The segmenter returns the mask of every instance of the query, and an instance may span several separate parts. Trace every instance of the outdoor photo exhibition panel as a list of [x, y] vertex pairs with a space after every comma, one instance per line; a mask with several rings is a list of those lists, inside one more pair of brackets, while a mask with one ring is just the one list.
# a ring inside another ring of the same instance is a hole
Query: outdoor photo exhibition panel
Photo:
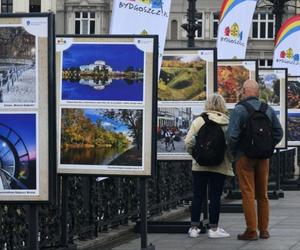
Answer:
[[293, 146], [300, 146], [300, 128], [299, 130], [300, 124], [300, 76], [289, 76], [288, 79], [287, 94], [288, 98], [287, 103], [288, 110], [287, 127], [287, 135], [288, 145]]
[[157, 138], [157, 156], [158, 160], [192, 160], [191, 156], [186, 151], [184, 140], [186, 135], [193, 120], [201, 114], [204, 110], [204, 105], [208, 95], [213, 93], [216, 79], [216, 53], [215, 49], [206, 49], [194, 48], [192, 49], [166, 49], [164, 52], [160, 72], [158, 86]]
[[156, 112], [155, 96], [157, 73], [157, 36], [57, 36], [56, 41], [56, 71], [57, 93], [57, 115], [58, 128], [57, 132], [58, 144], [58, 174], [90, 174], [102, 176], [113, 175], [142, 176], [150, 176], [152, 163], [155, 154], [153, 136], [155, 129], [153, 122]]
[[[50, 141], [48, 131], [51, 131], [49, 112], [49, 93], [54, 87], [50, 75], [53, 56], [53, 17], [49, 14], [27, 15], [17, 14], [0, 15], [0, 39], [1, 43], [0, 52], [0, 162], [0, 201], [19, 202], [43, 202], [49, 200], [49, 176], [52, 176], [49, 172], [50, 163], [53, 156], [49, 147]], [[54, 90], [51, 96], [55, 102]]]
[[218, 60], [217, 67], [217, 84], [215, 90], [217, 92], [224, 97], [225, 101], [227, 105], [228, 109], [234, 109], [235, 104], [239, 102], [242, 94], [242, 87], [244, 82], [249, 79], [257, 80], [258, 69], [256, 60]]
[[287, 97], [286, 99], [287, 93], [287, 69], [273, 68], [263, 68], [259, 69], [259, 74], [258, 81], [260, 90], [259, 99], [265, 102], [272, 107], [275, 111], [279, 120], [284, 131], [283, 138], [276, 147], [277, 148], [283, 149], [287, 147], [287, 138], [286, 133], [287, 127], [286, 123], [287, 117]]

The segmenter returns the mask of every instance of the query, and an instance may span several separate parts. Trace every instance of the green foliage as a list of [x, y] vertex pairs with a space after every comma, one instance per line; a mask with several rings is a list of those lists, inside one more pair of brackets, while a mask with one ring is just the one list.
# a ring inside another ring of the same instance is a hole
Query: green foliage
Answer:
[[126, 147], [129, 143], [127, 137], [121, 133], [116, 133], [112, 131], [107, 131], [102, 125], [100, 119], [94, 123], [89, 119], [85, 116], [83, 110], [79, 109], [63, 109], [62, 114], [62, 125], [61, 129], [62, 133], [61, 144], [63, 148], [73, 147], [112, 147], [119, 148]]
[[205, 97], [206, 73], [205, 64], [202, 65], [201, 63], [196, 64], [191, 67], [179, 67], [171, 65], [171, 63], [165, 67], [162, 67], [160, 77], [158, 89], [158, 96], [159, 100], [204, 100], [206, 96]]

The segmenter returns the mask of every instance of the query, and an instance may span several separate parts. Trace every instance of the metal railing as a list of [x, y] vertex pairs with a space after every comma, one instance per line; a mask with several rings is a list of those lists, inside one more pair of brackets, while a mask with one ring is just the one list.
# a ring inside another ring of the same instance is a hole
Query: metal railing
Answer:
[[[140, 209], [139, 178], [133, 177], [112, 177], [100, 181], [96, 181], [96, 177], [77, 177], [73, 176], [68, 178], [68, 207], [69, 207], [67, 219], [69, 232], [68, 237], [68, 242], [72, 245], [76, 239], [83, 240], [88, 240], [96, 237], [107, 231], [119, 226], [128, 224], [131, 221], [135, 222], [139, 219]], [[159, 161], [156, 176], [148, 180], [148, 212], [149, 220], [153, 216], [185, 204], [190, 201], [191, 195], [191, 161]], [[4, 205], [0, 205], [0, 249], [25, 249], [28, 244], [28, 223], [29, 219], [28, 206]], [[40, 206], [39, 211], [40, 247], [43, 249], [57, 249], [62, 243], [61, 239], [62, 229], [61, 221], [62, 205], [61, 178], [58, 178], [57, 186], [58, 192], [57, 201], [51, 204]], [[295, 150], [280, 151], [280, 159], [283, 159], [281, 174], [281, 180], [287, 180], [294, 175], [295, 171], [294, 160]], [[274, 179], [275, 160], [272, 160], [270, 170], [270, 182]]]

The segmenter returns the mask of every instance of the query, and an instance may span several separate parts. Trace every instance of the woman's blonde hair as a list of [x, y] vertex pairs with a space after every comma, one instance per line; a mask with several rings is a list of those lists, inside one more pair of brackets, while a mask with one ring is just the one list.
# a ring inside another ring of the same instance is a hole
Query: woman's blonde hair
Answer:
[[215, 93], [210, 95], [209, 95], [206, 101], [205, 106], [205, 110], [208, 111], [217, 111], [226, 114], [228, 114], [228, 110], [226, 106], [225, 100], [224, 99], [221, 95]]

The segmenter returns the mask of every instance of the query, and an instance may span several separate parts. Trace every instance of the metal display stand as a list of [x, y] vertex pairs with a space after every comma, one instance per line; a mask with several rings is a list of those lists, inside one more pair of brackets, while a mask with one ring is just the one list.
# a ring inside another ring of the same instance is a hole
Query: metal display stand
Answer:
[[[152, 233], [187, 233], [190, 227], [190, 221], [149, 221], [147, 224], [147, 232]], [[203, 200], [204, 200], [203, 207], [202, 206], [203, 219], [200, 223], [199, 230], [200, 228], [202, 234], [206, 233], [207, 230], [209, 226], [208, 219], [208, 198], [207, 193], [206, 191], [206, 195]], [[136, 227], [136, 231], [139, 232], [146, 229], [143, 228], [142, 221], [140, 222], [142, 223], [137, 223]], [[142, 231], [141, 234], [143, 233]]]
[[140, 179], [140, 201], [141, 205], [140, 209], [141, 224], [140, 222], [141, 246], [141, 250], [155, 250], [155, 246], [150, 243], [148, 246], [147, 239], [147, 182], [146, 178], [142, 177]]
[[38, 216], [38, 205], [34, 204], [30, 204], [32, 205], [29, 205], [29, 214], [28, 212], [29, 218], [29, 249], [32, 250], [38, 250], [39, 248], [39, 235]]

